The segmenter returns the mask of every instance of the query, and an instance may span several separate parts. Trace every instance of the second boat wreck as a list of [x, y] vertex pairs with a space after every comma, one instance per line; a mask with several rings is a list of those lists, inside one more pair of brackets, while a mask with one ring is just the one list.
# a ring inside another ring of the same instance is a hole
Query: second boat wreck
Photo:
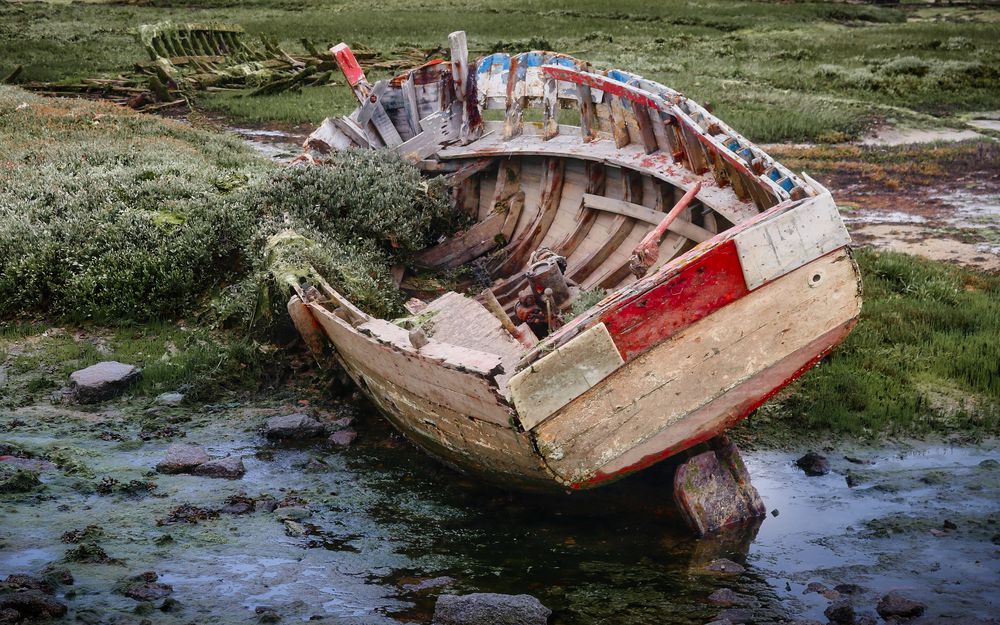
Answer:
[[358, 386], [410, 440], [449, 465], [510, 488], [574, 490], [600, 486], [719, 436], [823, 357], [853, 329], [861, 308], [859, 272], [848, 247], [850, 240], [830, 193], [810, 177], [795, 175], [692, 100], [658, 83], [615, 69], [600, 71], [571, 56], [541, 51], [468, 59], [464, 33], [451, 35], [451, 61], [436, 61], [371, 85], [344, 43], [331, 50], [360, 104], [349, 117], [326, 120], [305, 145], [314, 154], [353, 147], [395, 149], [428, 175], [446, 174], [454, 209], [475, 218], [475, 225], [421, 252], [416, 259], [425, 270], [467, 269], [474, 276], [465, 292], [432, 293], [418, 288], [407, 272], [399, 276], [401, 287], [417, 297], [408, 304], [414, 317], [399, 324], [367, 315], [322, 280], [299, 287], [288, 308], [300, 332], [314, 351], [327, 345]]

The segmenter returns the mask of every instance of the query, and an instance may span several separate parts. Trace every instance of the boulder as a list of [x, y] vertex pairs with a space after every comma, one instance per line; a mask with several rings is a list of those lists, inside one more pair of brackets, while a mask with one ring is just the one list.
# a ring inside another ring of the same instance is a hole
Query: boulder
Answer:
[[901, 618], [905, 619], [914, 618], [922, 615], [927, 607], [924, 603], [907, 598], [898, 591], [892, 591], [882, 597], [877, 606], [876, 610], [880, 616], [887, 620], [891, 618]]
[[724, 435], [710, 441], [710, 449], [687, 460], [676, 468], [673, 491], [675, 504], [689, 527], [701, 536], [717, 532], [723, 529], [747, 523], [753, 519], [765, 516], [766, 509], [757, 491], [750, 482], [750, 477], [735, 445]]
[[135, 366], [113, 361], [105, 361], [74, 372], [70, 376], [70, 394], [73, 400], [79, 403], [95, 403], [109, 399], [121, 393], [141, 377], [141, 370]]
[[155, 582], [140, 582], [129, 585], [124, 591], [124, 595], [138, 601], [149, 602], [164, 598], [172, 593], [173, 589], [171, 585]]
[[441, 595], [436, 602], [432, 625], [546, 625], [552, 611], [542, 605], [538, 599], [529, 595], [509, 595], [490, 593], [476, 593], [465, 595]]
[[313, 438], [323, 435], [325, 431], [324, 425], [309, 415], [301, 413], [271, 417], [267, 422], [264, 429], [265, 436], [270, 440], [303, 439]]
[[211, 460], [204, 448], [195, 445], [175, 443], [167, 449], [165, 459], [156, 465], [157, 472], [171, 474], [186, 473]]
[[238, 479], [242, 477], [245, 473], [245, 468], [241, 458], [237, 457], [231, 456], [206, 462], [195, 467], [192, 472], [194, 475], [213, 478]]
[[829, 461], [826, 457], [810, 451], [796, 461], [796, 465], [804, 471], [809, 476], [821, 476], [830, 473], [830, 465]]

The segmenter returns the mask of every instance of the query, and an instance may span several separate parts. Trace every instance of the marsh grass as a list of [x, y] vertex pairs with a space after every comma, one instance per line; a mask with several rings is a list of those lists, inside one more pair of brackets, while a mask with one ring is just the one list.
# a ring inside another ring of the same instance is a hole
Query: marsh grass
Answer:
[[1000, 295], [1000, 276], [977, 273], [896, 253], [861, 250], [856, 253], [864, 278], [864, 303], [860, 323], [841, 346], [750, 420], [765, 432], [790, 428], [871, 437], [936, 433], [994, 433], [1000, 425]]
[[[253, 33], [267, 34], [295, 52], [304, 36], [324, 48], [341, 41], [369, 46], [385, 52], [414, 47], [432, 49], [443, 45], [452, 30], [466, 30], [472, 53], [546, 47], [593, 61], [597, 67], [627, 69], [667, 84], [702, 102], [711, 101], [720, 117], [756, 142], [837, 140], [859, 134], [876, 116], [903, 109], [938, 114], [1000, 108], [997, 71], [1000, 49], [994, 44], [998, 10], [972, 7], [879, 6], [833, 2], [732, 2], [692, 3], [675, 0], [654, 3], [628, 0], [611, 5], [597, 0], [580, 0], [571, 7], [545, 6], [526, 0], [514, 0], [500, 8], [467, 0], [450, 0], [418, 5], [397, 0], [380, 3], [267, 0], [191, 2], [174, 0], [131, 4], [107, 3], [7, 3], [0, 8], [0, 75], [13, 63], [25, 64], [24, 79], [57, 81], [124, 72], [146, 55], [132, 34], [137, 25], [162, 20], [239, 22]], [[317, 124], [328, 115], [348, 113], [355, 104], [343, 86], [252, 99], [229, 93], [205, 95], [201, 104], [253, 122], [274, 121]]]

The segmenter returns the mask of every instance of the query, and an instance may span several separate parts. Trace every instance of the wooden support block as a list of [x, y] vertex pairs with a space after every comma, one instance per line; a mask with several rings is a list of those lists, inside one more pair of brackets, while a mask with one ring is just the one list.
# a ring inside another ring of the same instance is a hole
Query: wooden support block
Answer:
[[709, 445], [713, 448], [692, 457], [677, 468], [674, 480], [674, 500], [689, 527], [700, 536], [713, 534], [726, 529], [741, 526], [765, 515], [766, 509], [756, 489], [752, 486], [747, 469], [734, 444], [724, 435], [710, 441]]
[[523, 131], [522, 113], [526, 103], [524, 95], [524, 81], [526, 76], [527, 66], [521, 54], [511, 58], [511, 62], [506, 91], [507, 95], [506, 112], [503, 128], [503, 139], [508, 140], [520, 135]]

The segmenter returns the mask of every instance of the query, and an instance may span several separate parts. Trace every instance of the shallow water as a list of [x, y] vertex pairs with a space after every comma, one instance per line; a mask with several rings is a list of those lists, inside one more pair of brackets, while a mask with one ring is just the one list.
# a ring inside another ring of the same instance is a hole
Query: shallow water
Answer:
[[[6, 432], [0, 439], [40, 452], [62, 447], [86, 466], [74, 476], [55, 469], [41, 475], [48, 487], [36, 496], [0, 496], [0, 574], [36, 573], [74, 546], [60, 542], [62, 533], [97, 523], [105, 532], [97, 541], [118, 564], [66, 563], [77, 583], [60, 589], [71, 609], [101, 616], [105, 622], [130, 622], [137, 602], [112, 591], [124, 577], [152, 569], [173, 586], [181, 611], [145, 615], [153, 622], [248, 622], [256, 606], [272, 606], [289, 622], [317, 617], [331, 623], [428, 622], [437, 593], [482, 591], [533, 594], [554, 611], [554, 624], [658, 623], [697, 624], [711, 620], [720, 610], [704, 601], [714, 589], [728, 587], [745, 596], [757, 623], [774, 623], [787, 616], [819, 618], [829, 602], [816, 593], [802, 594], [807, 582], [859, 584], [870, 590], [859, 604], [871, 608], [885, 589], [902, 588], [931, 604], [932, 613], [989, 617], [997, 608], [998, 552], [1000, 469], [978, 464], [1000, 455], [995, 443], [973, 448], [927, 446], [853, 453], [875, 462], [858, 466], [830, 452], [834, 473], [811, 479], [792, 465], [797, 453], [747, 453], [746, 461], [771, 514], [759, 525], [718, 538], [694, 540], [678, 525], [669, 500], [667, 473], [656, 470], [583, 496], [538, 498], [507, 494], [467, 480], [433, 462], [396, 435], [373, 412], [360, 414], [358, 444], [341, 452], [319, 446], [272, 447], [255, 431], [265, 417], [234, 410], [187, 414], [172, 408], [166, 418], [185, 423], [186, 441], [203, 443], [211, 455], [242, 454], [248, 474], [238, 481], [150, 473], [170, 441], [139, 441], [119, 410], [85, 420], [30, 422]], [[302, 497], [309, 514], [297, 527], [279, 521], [282, 509], [186, 524], [156, 525], [182, 502], [215, 509], [236, 494]], [[92, 488], [104, 476], [156, 481], [154, 496], [99, 495]], [[721, 556], [747, 564], [743, 575], [722, 576], [705, 573], [703, 565]], [[110, 429], [125, 435], [126, 442], [102, 441], [97, 434]], [[411, 586], [442, 575], [444, 585], [416, 591]], [[935, 537], [945, 518], [959, 528]], [[861, 483], [848, 489], [844, 475], [850, 469]]]

